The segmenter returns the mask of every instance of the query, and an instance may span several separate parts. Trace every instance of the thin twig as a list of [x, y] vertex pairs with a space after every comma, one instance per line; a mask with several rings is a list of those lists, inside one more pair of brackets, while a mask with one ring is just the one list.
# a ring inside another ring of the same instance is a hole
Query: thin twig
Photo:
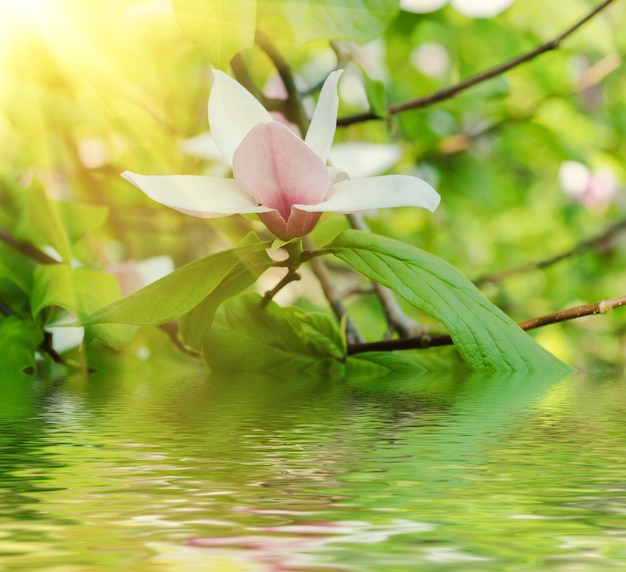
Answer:
[[567, 321], [590, 315], [605, 314], [616, 308], [626, 305], [626, 295], [589, 304], [578, 306], [548, 315], [530, 319], [520, 323], [519, 324], [522, 329], [528, 330], [551, 324]]
[[238, 82], [242, 85], [269, 111], [279, 112], [288, 115], [287, 104], [286, 100], [268, 97], [256, 86], [247, 68], [241, 53], [237, 53], [233, 58], [230, 63], [234, 75]]
[[0, 313], [7, 317], [10, 316], [14, 315], [14, 311], [10, 308], [11, 307], [4, 302], [4, 301], [0, 300]]
[[302, 103], [302, 97], [297, 88], [293, 74], [289, 65], [268, 38], [258, 31], [255, 37], [255, 41], [260, 48], [265, 52], [272, 62], [280, 76], [288, 96], [286, 113], [287, 119], [295, 123], [301, 132], [303, 137], [308, 127], [309, 119]]
[[[345, 320], [346, 326], [346, 339], [349, 344], [360, 344], [364, 342], [364, 339], [348, 315], [340, 295], [334, 285], [324, 262], [318, 257], [312, 257], [308, 260], [316, 277], [320, 283], [322, 290], [338, 320]], [[315, 250], [311, 240], [308, 236], [303, 238], [303, 244], [306, 249], [311, 251]]]
[[66, 359], [56, 351], [53, 346], [53, 333], [46, 331], [44, 333], [44, 341], [40, 344], [39, 349], [43, 352], [47, 353], [54, 362], [62, 365], [66, 365]]
[[[540, 55], [559, 48], [561, 43], [616, 0], [605, 0], [604, 2], [592, 10], [585, 16], [555, 38], [524, 54], [464, 80], [457, 84], [437, 91], [425, 96], [389, 106], [386, 116], [391, 116], [404, 111], [423, 108], [454, 97], [460, 93], [485, 81], [493, 78], [534, 59]], [[341, 118], [337, 122], [339, 126], [347, 126], [357, 123], [385, 118], [371, 111]]]
[[237, 53], [230, 62], [230, 65], [237, 81], [243, 86], [258, 100], [264, 103], [265, 96], [261, 90], [256, 85], [249, 72], [245, 62], [241, 53]]
[[[519, 323], [520, 328], [526, 331], [547, 325], [576, 319], [585, 316], [601, 314], [605, 314], [621, 306], [626, 306], [626, 295], [618, 297], [574, 307], [555, 313], [534, 318]], [[396, 340], [386, 340], [377, 342], [353, 344], [348, 345], [347, 354], [352, 355], [366, 352], [417, 349], [424, 349], [449, 345], [453, 344], [452, 338], [447, 334], [432, 335], [424, 334], [418, 337]]]
[[473, 281], [478, 287], [487, 284], [496, 284], [512, 276], [546, 268], [588, 249], [595, 249], [606, 245], [613, 239], [621, 233], [626, 231], [626, 218], [616, 223], [610, 227], [603, 233], [593, 238], [582, 241], [574, 247], [567, 251], [544, 260], [515, 267], [497, 273], [481, 276]]
[[190, 356], [197, 358], [201, 357], [201, 353], [187, 346], [182, 342], [178, 336], [178, 329], [174, 321], [158, 325], [157, 327], [166, 334], [175, 347], [183, 353]]

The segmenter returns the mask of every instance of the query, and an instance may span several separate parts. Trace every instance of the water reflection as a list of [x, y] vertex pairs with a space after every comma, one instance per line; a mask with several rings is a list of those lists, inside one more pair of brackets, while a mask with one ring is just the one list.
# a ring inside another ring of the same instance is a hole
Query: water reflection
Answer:
[[195, 371], [177, 372], [144, 368], [73, 377], [57, 384], [4, 380], [6, 399], [0, 409], [0, 483], [3, 505], [0, 515], [0, 561], [6, 570], [96, 570], [116, 566], [138, 570], [475, 570], [568, 569], [574, 561], [581, 570], [624, 561], [626, 462], [623, 455], [626, 397], [623, 381], [574, 377], [563, 380], [517, 376], [487, 378], [433, 374], [377, 380], [353, 378], [347, 381], [288, 379], [249, 374], [226, 378]]

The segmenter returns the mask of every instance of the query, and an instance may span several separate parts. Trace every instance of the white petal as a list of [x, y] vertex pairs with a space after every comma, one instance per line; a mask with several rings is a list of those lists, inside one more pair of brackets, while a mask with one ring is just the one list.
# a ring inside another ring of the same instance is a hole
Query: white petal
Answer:
[[405, 11], [417, 13], [426, 13], [438, 10], [444, 6], [447, 2], [447, 0], [400, 0], [400, 8]]
[[208, 131], [199, 134], [191, 138], [183, 140], [180, 145], [180, 149], [182, 152], [192, 156], [213, 161], [222, 161], [223, 157], [216, 144], [213, 135]]
[[273, 209], [257, 205], [252, 197], [233, 179], [225, 179], [201, 176], [181, 175], [145, 176], [126, 171], [121, 176], [136, 186], [152, 199], [164, 205], [190, 215], [202, 218], [218, 218], [238, 214], [271, 212]]
[[490, 18], [495, 16], [508, 8], [512, 5], [514, 0], [452, 0], [451, 5], [459, 12], [469, 17], [478, 18]]
[[337, 92], [337, 85], [343, 70], [338, 70], [331, 73], [326, 80], [321, 90], [317, 106], [314, 112], [304, 141], [326, 162], [331, 147], [335, 132], [336, 127], [338, 104], [339, 100]]
[[388, 170], [398, 162], [402, 154], [402, 150], [399, 145], [387, 144], [377, 144], [365, 142], [350, 142], [346, 143], [339, 143], [332, 146], [329, 157], [330, 163], [335, 167], [348, 173], [351, 178], [368, 177], [376, 175]]
[[239, 83], [223, 72], [214, 69], [213, 73], [214, 81], [209, 99], [208, 109], [209, 125], [217, 146], [229, 164], [232, 165], [232, 156], [242, 140], [255, 125], [274, 121], [269, 113], [254, 96]]
[[440, 201], [440, 196], [429, 184], [418, 178], [405, 175], [391, 175], [379, 177], [342, 181], [332, 186], [330, 197], [322, 203], [317, 205], [294, 205], [295, 208], [309, 212], [323, 212], [352, 213], [373, 209], [409, 206], [425, 208], [433, 212], [437, 207]]
[[[61, 353], [80, 346], [84, 337], [84, 328], [82, 327], [46, 326], [45, 330], [52, 334], [52, 346], [56, 352]], [[76, 320], [73, 318], [69, 318], [55, 323], [57, 324], [61, 324], [65, 322], [72, 322]]]
[[160, 255], [141, 260], [135, 263], [138, 272], [144, 284], [147, 285], [173, 272], [175, 268], [173, 259], [167, 255]]

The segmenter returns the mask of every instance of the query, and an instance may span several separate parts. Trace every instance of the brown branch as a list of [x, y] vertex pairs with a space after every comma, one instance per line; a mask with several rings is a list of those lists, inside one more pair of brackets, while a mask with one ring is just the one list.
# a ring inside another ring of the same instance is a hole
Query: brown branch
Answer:
[[233, 58], [230, 63], [231, 68], [237, 81], [243, 86], [258, 100], [264, 104], [265, 96], [261, 90], [257, 87], [248, 70], [247, 66], [241, 53], [237, 53]]
[[37, 249], [31, 243], [17, 239], [11, 233], [4, 229], [0, 228], [0, 240], [15, 250], [23, 254], [36, 262], [43, 264], [58, 264], [58, 261]]
[[[605, 314], [621, 306], [626, 306], [626, 295], [618, 297], [574, 307], [555, 313], [530, 319], [518, 324], [522, 329], [526, 331], [547, 325], [575, 319], [585, 316], [601, 314]], [[417, 349], [425, 349], [435, 347], [453, 345], [452, 338], [447, 334], [431, 335], [425, 334], [414, 338], [354, 344], [348, 345], [347, 354], [352, 355], [366, 352]]]
[[626, 305], [626, 295], [618, 297], [574, 307], [556, 313], [527, 320], [518, 324], [524, 330], [528, 330], [551, 324], [567, 321], [590, 315], [605, 314], [616, 308]]
[[613, 239], [621, 233], [626, 231], [626, 218], [616, 223], [610, 227], [602, 234], [592, 238], [582, 241], [574, 247], [567, 251], [541, 261], [527, 264], [505, 270], [498, 273], [481, 276], [473, 281], [475, 285], [480, 286], [487, 284], [496, 284], [512, 276], [546, 268], [588, 249], [595, 249], [606, 245]]
[[[457, 84], [437, 91], [425, 96], [390, 106], [387, 110], [387, 115], [391, 116], [404, 111], [423, 108], [454, 97], [460, 93], [483, 82], [498, 76], [512, 69], [530, 61], [543, 54], [557, 49], [563, 41], [616, 0], [606, 0], [599, 5], [565, 31], [555, 38], [524, 54], [464, 80]], [[342, 118], [337, 121], [339, 126], [348, 126], [356, 123], [387, 118], [370, 111]]]
[[53, 347], [53, 333], [46, 331], [44, 333], [44, 341], [40, 344], [39, 349], [44, 352], [47, 353], [54, 362], [62, 365], [66, 365], [67, 363], [64, 357], [59, 354]]
[[289, 65], [272, 43], [265, 35], [258, 32], [255, 37], [255, 41], [271, 60], [279, 75], [287, 92], [288, 97], [286, 101], [287, 107], [285, 110], [287, 119], [295, 123], [304, 137], [309, 124], [309, 119], [302, 103], [302, 97], [297, 88], [293, 74]]

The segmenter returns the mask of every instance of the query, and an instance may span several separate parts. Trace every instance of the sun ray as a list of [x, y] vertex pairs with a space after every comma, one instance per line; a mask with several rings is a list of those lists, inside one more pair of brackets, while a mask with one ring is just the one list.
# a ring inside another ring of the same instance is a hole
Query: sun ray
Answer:
[[[152, 22], [127, 16], [128, 7], [136, 2], [129, 0], [0, 0], [0, 143], [10, 151], [0, 158], [0, 167], [55, 166], [66, 179], [76, 167], [72, 162], [80, 161], [81, 140], [107, 139], [105, 146], [112, 140], [126, 140], [126, 147], [141, 146], [146, 161], [163, 161], [175, 144], [164, 107], [148, 89], [160, 72], [161, 46], [144, 41]], [[170, 23], [164, 15], [169, 30], [176, 30], [172, 17]]]

